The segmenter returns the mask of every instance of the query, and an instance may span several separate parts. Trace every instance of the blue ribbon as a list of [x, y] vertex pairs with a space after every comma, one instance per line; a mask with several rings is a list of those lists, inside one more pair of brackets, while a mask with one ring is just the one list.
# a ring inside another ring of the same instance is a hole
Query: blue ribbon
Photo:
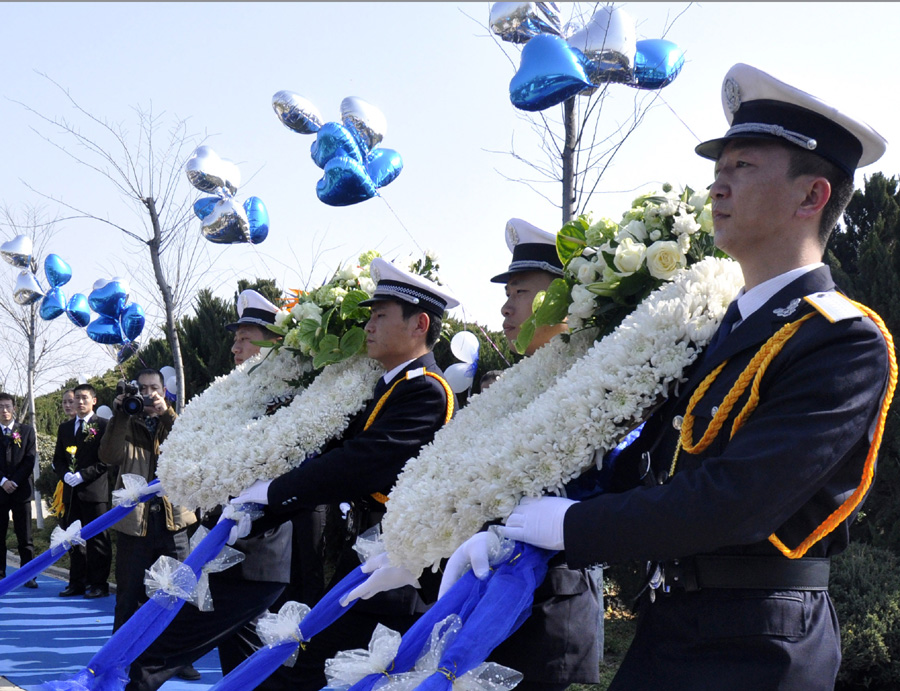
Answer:
[[[166, 628], [184, 604], [184, 600], [176, 597], [173, 605], [171, 596], [162, 591], [157, 591], [152, 598], [142, 605], [110, 638], [94, 656], [85, 668], [66, 680], [46, 682], [39, 687], [39, 691], [122, 691], [128, 680], [128, 667]], [[217, 557], [226, 543], [235, 521], [227, 518], [218, 523], [188, 556], [184, 563], [192, 569], [196, 578], [200, 578], [203, 566]]]
[[[255, 688], [266, 679], [293, 654], [300, 644], [297, 640], [288, 640], [274, 646], [264, 646], [255, 652], [212, 687], [210, 691], [248, 691]], [[298, 635], [300, 640], [307, 641], [330, 625], [349, 609], [341, 606], [340, 601], [344, 596], [368, 578], [368, 574], [363, 573], [360, 566], [355, 569], [324, 595], [320, 601], [312, 608], [299, 624]]]
[[[61, 558], [69, 549], [59, 550], [54, 556], [49, 549], [24, 565], [8, 577], [0, 580], [0, 597], [35, 577], [45, 569]], [[126, 516], [133, 510], [134, 506], [119, 505], [113, 508], [82, 528], [81, 536], [85, 541], [106, 530]], [[148, 488], [159, 484], [159, 480], [155, 479], [148, 484]], [[141, 503], [150, 499], [154, 495], [148, 495], [141, 499]]]

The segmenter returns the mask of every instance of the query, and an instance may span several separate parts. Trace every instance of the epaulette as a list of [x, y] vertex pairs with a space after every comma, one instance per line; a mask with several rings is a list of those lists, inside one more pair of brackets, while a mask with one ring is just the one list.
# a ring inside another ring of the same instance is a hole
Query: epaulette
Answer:
[[818, 292], [805, 296], [804, 300], [811, 305], [828, 320], [833, 323], [849, 319], [858, 319], [866, 316], [864, 312], [857, 307], [844, 295], [836, 291], [829, 291], [825, 292]]

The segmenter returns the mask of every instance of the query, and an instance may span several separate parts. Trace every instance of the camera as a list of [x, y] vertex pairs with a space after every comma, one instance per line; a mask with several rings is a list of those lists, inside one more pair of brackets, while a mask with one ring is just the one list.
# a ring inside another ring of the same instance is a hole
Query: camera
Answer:
[[140, 395], [140, 387], [137, 381], [130, 381], [120, 380], [117, 384], [116, 391], [116, 395], [124, 395], [119, 406], [127, 415], [134, 415], [142, 413], [145, 407], [154, 405], [150, 397]]

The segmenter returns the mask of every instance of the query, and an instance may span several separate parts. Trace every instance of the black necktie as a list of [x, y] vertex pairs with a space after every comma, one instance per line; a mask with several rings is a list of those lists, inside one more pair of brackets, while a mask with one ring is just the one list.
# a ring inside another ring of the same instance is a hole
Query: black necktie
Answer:
[[717, 331], [714, 335], [707, 347], [704, 353], [704, 360], [709, 359], [727, 338], [736, 323], [741, 320], [741, 315], [738, 306], [738, 301], [734, 300], [730, 304]]
[[373, 395], [373, 399], [377, 402], [385, 392], [388, 387], [387, 381], [386, 383], [383, 376], [379, 378], [379, 379], [375, 386]]
[[77, 436], [81, 430], [82, 420], [81, 418], [76, 418], [75, 429], [75, 436]]

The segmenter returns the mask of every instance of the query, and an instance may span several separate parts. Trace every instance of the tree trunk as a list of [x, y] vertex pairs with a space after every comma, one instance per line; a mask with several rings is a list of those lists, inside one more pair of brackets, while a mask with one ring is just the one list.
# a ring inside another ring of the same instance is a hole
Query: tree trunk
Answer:
[[176, 373], [176, 413], [180, 414], [183, 408], [185, 395], [185, 389], [183, 363], [176, 323], [173, 297], [170, 287], [165, 279], [160, 258], [160, 248], [162, 233], [154, 200], [151, 196], [143, 200], [150, 215], [153, 232], [153, 239], [148, 242], [155, 277], [163, 299], [166, 316], [166, 337], [172, 353], [173, 361], [173, 367]]
[[564, 116], [565, 140], [562, 155], [562, 226], [571, 221], [574, 215], [575, 201], [575, 155], [577, 140], [577, 124], [575, 114], [575, 95], [564, 102]]
[[[30, 305], [30, 319], [28, 333], [28, 342], [29, 346], [28, 355], [27, 380], [28, 412], [27, 423], [31, 425], [37, 433], [34, 387], [34, 375], [36, 364], [35, 345], [36, 335], [36, 315], [37, 309], [36, 305]], [[44, 529], [44, 520], [41, 493], [35, 488], [34, 493], [35, 516], [37, 529]], [[34, 479], [37, 480], [40, 474], [40, 453], [35, 436], [35, 463], [33, 473]]]

